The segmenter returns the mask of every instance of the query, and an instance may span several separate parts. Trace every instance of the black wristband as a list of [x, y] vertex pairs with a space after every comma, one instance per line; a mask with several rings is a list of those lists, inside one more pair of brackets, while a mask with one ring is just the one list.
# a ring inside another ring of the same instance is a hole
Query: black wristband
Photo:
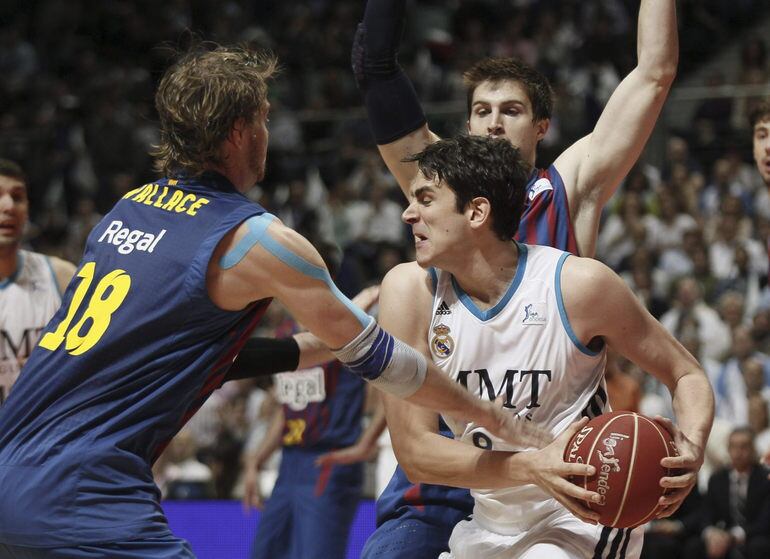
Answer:
[[241, 379], [268, 376], [276, 373], [296, 370], [299, 363], [300, 351], [298, 345], [294, 338], [290, 337], [285, 339], [261, 338], [252, 338], [248, 340], [238, 355], [225, 377], [224, 382]]

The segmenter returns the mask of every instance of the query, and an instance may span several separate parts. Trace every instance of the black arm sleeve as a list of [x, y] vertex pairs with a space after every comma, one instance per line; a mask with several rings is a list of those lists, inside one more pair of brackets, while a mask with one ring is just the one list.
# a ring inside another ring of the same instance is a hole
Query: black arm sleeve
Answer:
[[299, 363], [300, 351], [297, 342], [291, 337], [284, 339], [262, 338], [252, 338], [248, 340], [238, 355], [225, 377], [224, 382], [241, 379], [268, 376], [280, 372], [296, 370]]
[[397, 50], [404, 26], [405, 0], [368, 0], [363, 19], [356, 32], [351, 56], [354, 75], [357, 83], [363, 94], [369, 120], [376, 142], [380, 145], [392, 142], [425, 125], [426, 119], [414, 88], [398, 63]]

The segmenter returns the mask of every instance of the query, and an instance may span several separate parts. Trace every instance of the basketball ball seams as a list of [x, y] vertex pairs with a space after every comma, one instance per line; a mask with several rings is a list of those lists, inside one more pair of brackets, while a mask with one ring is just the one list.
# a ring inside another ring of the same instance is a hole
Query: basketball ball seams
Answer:
[[626, 483], [622, 499], [618, 508], [618, 511], [612, 523], [613, 525], [617, 523], [623, 513], [630, 486], [634, 476], [636, 456], [637, 451], [639, 428], [638, 415], [633, 413], [634, 426], [632, 440], [631, 456], [628, 465], [628, 474], [626, 478]]
[[647, 417], [633, 412], [611, 412], [594, 418], [569, 441], [564, 453], [564, 461], [592, 465], [598, 469], [593, 476], [571, 476], [571, 480], [586, 490], [598, 492], [602, 497], [600, 503], [585, 502], [588, 508], [600, 514], [600, 523], [608, 527], [632, 529], [651, 520], [662, 509], [658, 503], [659, 496], [667, 494], [658, 484], [662, 476], [671, 475], [671, 469], [660, 466], [660, 460], [678, 454], [676, 447], [665, 429]]
[[[660, 438], [662, 444], [666, 452], [666, 457], [670, 457], [668, 442], [663, 434], [659, 425], [655, 422], [645, 417], [641, 416], [641, 418], [647, 422], [653, 427]], [[657, 501], [652, 510], [646, 515], [643, 518], [637, 525], [643, 524], [649, 521], [658, 511], [661, 508]], [[666, 469], [666, 474], [670, 474], [670, 470]]]

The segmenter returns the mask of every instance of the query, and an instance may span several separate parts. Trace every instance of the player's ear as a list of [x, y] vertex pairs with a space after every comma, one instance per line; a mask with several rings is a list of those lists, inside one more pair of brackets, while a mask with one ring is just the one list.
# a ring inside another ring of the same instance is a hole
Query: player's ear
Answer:
[[245, 118], [237, 118], [234, 122], [229, 134], [225, 140], [231, 143], [238, 148], [245, 139], [245, 135], [249, 132]]
[[535, 127], [537, 132], [537, 141], [540, 142], [545, 136], [549, 128], [550, 124], [550, 119], [545, 118], [540, 120], [535, 123]]
[[481, 226], [491, 218], [491, 205], [488, 199], [484, 197], [475, 197], [468, 203], [465, 214], [469, 221], [471, 227], [476, 228]]

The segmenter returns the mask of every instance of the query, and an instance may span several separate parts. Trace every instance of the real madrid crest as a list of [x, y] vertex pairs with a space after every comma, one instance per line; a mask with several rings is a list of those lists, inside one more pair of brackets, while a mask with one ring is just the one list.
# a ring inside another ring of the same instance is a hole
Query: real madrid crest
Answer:
[[455, 343], [450, 334], [450, 328], [443, 324], [438, 324], [432, 329], [435, 335], [431, 341], [431, 349], [436, 356], [445, 358], [451, 355], [454, 349]]

